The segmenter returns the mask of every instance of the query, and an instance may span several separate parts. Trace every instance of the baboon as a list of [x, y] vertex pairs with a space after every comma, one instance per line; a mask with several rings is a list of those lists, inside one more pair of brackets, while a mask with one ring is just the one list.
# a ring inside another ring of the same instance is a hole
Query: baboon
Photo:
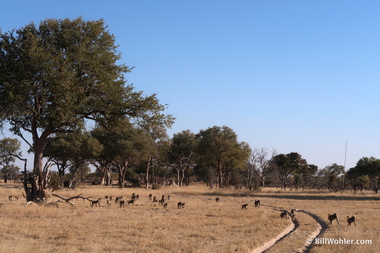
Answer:
[[351, 223], [354, 223], [356, 227], [355, 217], [353, 216], [351, 217], [347, 216], [347, 222], [348, 222], [347, 226], [350, 225], [351, 227]]
[[167, 200], [170, 200], [170, 195], [167, 195]]
[[178, 202], [177, 205], [178, 208], [184, 208], [185, 204], [186, 203], [180, 202]]
[[330, 221], [328, 225], [332, 224], [332, 221], [335, 220], [336, 220], [339, 225], [338, 219], [336, 213], [335, 213], [331, 215], [329, 213], [328, 216], [328, 220]]
[[131, 199], [134, 200], [136, 197], [135, 193], [132, 193]]
[[242, 209], [247, 209], [248, 208], [248, 204], [246, 204], [248, 203], [244, 204], [240, 207], [243, 207], [240, 209], [244, 210]]
[[135, 200], [133, 198], [131, 201], [130, 199], [127, 203], [129, 207], [129, 204], [132, 204], [133, 207]]
[[162, 206], [166, 209], [167, 209], [168, 204], [166, 203]]
[[280, 216], [281, 218], [285, 218], [288, 219], [288, 212], [284, 210], [284, 211], [281, 212]]
[[106, 202], [107, 202], [107, 206], [111, 206], [112, 203], [110, 199], [107, 199]]
[[91, 206], [92, 208], [95, 204], [95, 206], [100, 206], [100, 202], [101, 198], [97, 199], [99, 200], [88, 200], [91, 202]]
[[16, 201], [20, 198], [19, 197], [12, 195], [11, 195], [8, 197], [9, 201]]
[[157, 202], [157, 199], [155, 195], [153, 198], [153, 202]]
[[219, 203], [220, 199], [219, 197], [216, 197], [216, 203]]
[[149, 200], [152, 200], [152, 194], [149, 194]]
[[118, 197], [116, 197], [115, 201], [115, 205], [116, 204], [124, 197], [122, 196]]
[[164, 201], [165, 201], [165, 195], [162, 195], [162, 196], [161, 200]]
[[109, 196], [109, 200], [112, 201], [112, 196]]
[[135, 195], [135, 199], [138, 200], [139, 199], [139, 195], [137, 195], [139, 194]]
[[158, 201], [162, 206], [165, 202], [165, 200], [163, 199], [162, 199]]
[[261, 204], [260, 205], [260, 200], [256, 200], [254, 201], [255, 209], [256, 207], [259, 208]]
[[290, 216], [292, 220], [295, 218], [295, 209], [291, 209]]
[[120, 206], [120, 208], [124, 207], [125, 205], [125, 201], [124, 200], [120, 200], [119, 202]]
[[108, 199], [110, 197], [106, 196], [105, 195], [105, 199]]

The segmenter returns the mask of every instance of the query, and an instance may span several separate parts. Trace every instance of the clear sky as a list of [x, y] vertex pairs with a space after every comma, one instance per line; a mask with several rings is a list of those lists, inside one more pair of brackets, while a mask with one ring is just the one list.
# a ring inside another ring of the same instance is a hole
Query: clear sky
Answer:
[[20, 28], [31, 22], [38, 23], [47, 18], [74, 18], [81, 17], [86, 20], [104, 19], [111, 33], [115, 35], [123, 63], [136, 68], [125, 77], [139, 89], [149, 94], [156, 93], [161, 103], [168, 104], [168, 113], [177, 118], [169, 134], [188, 129], [194, 132], [214, 126], [230, 126], [238, 135], [240, 141], [248, 142], [252, 149], [262, 147], [282, 153], [298, 152], [308, 163], [317, 165], [320, 169], [334, 163], [345, 165], [345, 147], [347, 142], [347, 169], [354, 166], [359, 159], [365, 156], [380, 158], [380, 1], [320, 0], [316, 1], [294, 0], [260, 0], [232, 1], [212, 0], [170, 1], [118, 0], [102, 1], [98, 0], [34, 1], [25, 0], [2, 2], [0, 10], [0, 25], [2, 32]]

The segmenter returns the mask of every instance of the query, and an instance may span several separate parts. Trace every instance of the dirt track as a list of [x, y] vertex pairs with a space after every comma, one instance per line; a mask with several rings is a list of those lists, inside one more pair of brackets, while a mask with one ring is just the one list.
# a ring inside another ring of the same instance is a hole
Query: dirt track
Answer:
[[[284, 243], [282, 244], [286, 245], [288, 240], [300, 239], [304, 238], [305, 243], [302, 247], [294, 249], [289, 248], [283, 252], [309, 252], [313, 245], [314, 239], [321, 236], [325, 232], [327, 228], [327, 224], [317, 215], [312, 213], [305, 210], [296, 210], [296, 217], [303, 215], [309, 216], [311, 218], [315, 221], [317, 228], [311, 233], [301, 224], [297, 220], [297, 218], [289, 219], [291, 222], [291, 224], [279, 234], [268, 241], [261, 246], [253, 250], [251, 253], [271, 252], [273, 248], [276, 244]], [[279, 207], [263, 206], [278, 211], [284, 211]]]

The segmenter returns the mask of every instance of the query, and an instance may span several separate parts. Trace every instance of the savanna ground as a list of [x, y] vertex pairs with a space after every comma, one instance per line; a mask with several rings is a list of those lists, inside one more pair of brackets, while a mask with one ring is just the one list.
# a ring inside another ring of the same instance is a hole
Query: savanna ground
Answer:
[[[264, 189], [259, 192], [228, 189], [212, 189], [200, 184], [188, 187], [162, 187], [156, 190], [148, 190], [141, 188], [127, 188], [123, 189], [98, 186], [88, 186], [74, 190], [61, 190], [53, 192], [65, 197], [75, 196], [81, 193], [86, 197], [102, 198], [100, 207], [91, 207], [88, 200], [80, 199], [72, 200], [77, 206], [73, 207], [67, 203], [59, 203], [59, 208], [40, 206], [25, 206], [21, 185], [9, 184], [0, 184], [0, 203], [4, 203], [0, 210], [0, 252], [155, 252], [251, 252], [280, 233], [291, 224], [291, 219], [280, 219], [280, 209], [296, 209], [296, 229], [272, 247], [266, 252], [291, 252], [300, 251], [310, 236], [318, 227], [316, 220], [309, 215], [299, 211], [303, 210], [314, 214], [326, 223], [328, 214], [337, 213], [340, 225], [335, 222], [324, 231], [322, 238], [339, 238], [351, 240], [371, 239], [373, 244], [361, 245], [313, 245], [309, 252], [380, 252], [379, 240], [380, 236], [379, 218], [380, 214], [379, 196], [367, 192], [355, 194], [351, 192], [342, 193], [281, 191], [274, 189]], [[139, 199], [135, 205], [126, 205], [123, 209], [114, 203], [110, 206], [106, 206], [105, 196], [123, 196], [125, 200], [129, 200], [132, 193], [139, 194]], [[149, 200], [149, 193], [160, 199], [162, 195], [170, 195], [167, 209]], [[355, 215], [357, 226], [347, 226], [346, 217]], [[256, 198], [261, 200], [261, 208], [255, 208], [253, 202]], [[16, 201], [8, 201], [9, 194], [21, 197]], [[181, 201], [185, 203], [184, 208], [178, 209], [176, 204]], [[241, 204], [249, 203], [248, 210], [242, 210]], [[216, 204], [215, 197], [220, 197], [220, 202]], [[59, 198], [53, 197], [48, 201], [55, 201]]]

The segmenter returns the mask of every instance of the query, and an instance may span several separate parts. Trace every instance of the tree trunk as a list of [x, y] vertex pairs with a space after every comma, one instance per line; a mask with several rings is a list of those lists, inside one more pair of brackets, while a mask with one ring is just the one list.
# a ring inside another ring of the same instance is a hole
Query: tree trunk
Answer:
[[127, 162], [123, 165], [119, 165], [118, 168], [118, 173], [119, 179], [118, 177], [119, 188], [124, 188], [124, 179], [126, 171], [127, 166]]
[[150, 166], [150, 162], [147, 162], [146, 173], [145, 182], [146, 180], [146, 189], [149, 189], [149, 174]]
[[101, 175], [101, 177], [99, 181], [99, 184], [102, 185], [106, 185], [106, 175], [105, 168], [100, 168], [102, 169], [97, 168]]
[[[44, 176], [43, 169], [44, 169], [43, 162], [43, 151], [48, 135], [45, 131], [40, 138], [34, 139], [34, 144], [33, 148], [34, 154], [34, 164], [32, 177], [31, 182], [31, 187], [29, 190], [25, 189], [26, 193], [27, 201], [44, 201], [48, 198], [50, 194], [46, 190], [47, 183], [49, 183], [45, 181], [50, 178]], [[24, 181], [24, 187], [28, 188], [27, 186], [27, 182]]]
[[181, 172], [181, 176], [180, 187], [183, 187], [183, 181], [185, 177], [185, 170], [186, 166], [185, 169], [183, 166], [181, 169], [182, 174]]
[[223, 175], [222, 168], [223, 167], [219, 166], [218, 171], [218, 183], [220, 189], [223, 185]]
[[108, 186], [112, 186], [112, 176], [111, 169], [110, 167], [106, 167], [105, 170], [105, 176], [106, 180], [105, 184]]
[[180, 186], [181, 186], [180, 183], [180, 167], [176, 167], [177, 175], [177, 185]]

